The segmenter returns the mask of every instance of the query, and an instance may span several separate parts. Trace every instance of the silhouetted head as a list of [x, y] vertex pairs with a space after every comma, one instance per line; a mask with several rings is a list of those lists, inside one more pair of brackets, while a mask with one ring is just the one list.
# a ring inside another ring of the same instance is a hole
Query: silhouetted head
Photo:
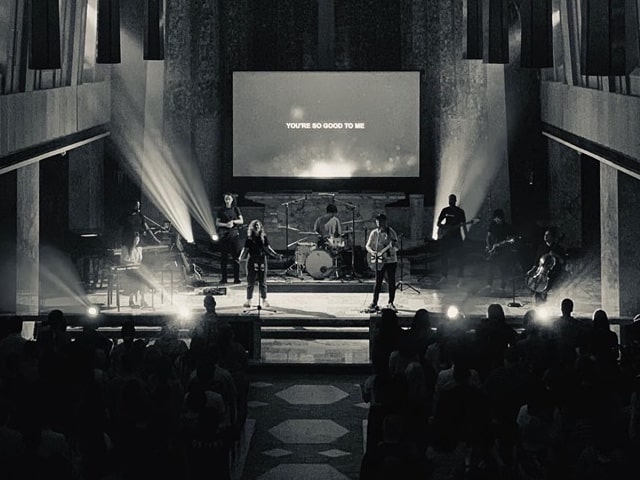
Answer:
[[449, 205], [451, 206], [455, 206], [457, 201], [457, 198], [455, 194], [450, 194], [448, 198]]
[[216, 305], [216, 301], [213, 295], [209, 294], [204, 297], [204, 301], [203, 301], [205, 309], [209, 313], [215, 312]]
[[562, 300], [561, 305], [561, 312], [563, 316], [570, 316], [573, 311], [574, 307], [574, 303], [570, 298], [566, 298]]
[[327, 213], [331, 213], [333, 214], [337, 213], [337, 208], [335, 204], [329, 204], [328, 206], [327, 204], [326, 211]]

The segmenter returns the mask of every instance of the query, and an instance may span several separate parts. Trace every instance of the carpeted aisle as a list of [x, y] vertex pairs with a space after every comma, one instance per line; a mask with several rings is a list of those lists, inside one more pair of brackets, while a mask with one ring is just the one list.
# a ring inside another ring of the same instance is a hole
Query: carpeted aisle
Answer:
[[242, 479], [279, 480], [293, 479], [300, 480], [328, 480], [357, 479], [363, 452], [363, 423], [367, 418], [368, 405], [362, 402], [359, 384], [366, 379], [360, 375], [281, 374], [254, 377], [249, 392], [249, 418], [255, 420], [255, 427], [244, 466]]

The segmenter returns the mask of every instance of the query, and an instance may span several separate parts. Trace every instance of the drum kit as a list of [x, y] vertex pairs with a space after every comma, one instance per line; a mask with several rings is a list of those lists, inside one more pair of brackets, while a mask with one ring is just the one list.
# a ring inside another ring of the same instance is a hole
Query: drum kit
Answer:
[[[358, 279], [355, 266], [355, 236], [356, 230], [352, 227], [358, 223], [362, 223], [366, 220], [354, 220], [346, 222], [342, 225], [351, 225], [351, 229], [344, 231], [340, 236], [330, 237], [323, 237], [314, 232], [301, 231], [294, 227], [283, 227], [296, 234], [305, 236], [287, 245], [287, 248], [295, 247], [294, 263], [288, 268], [287, 272], [295, 272], [296, 277], [303, 279], [305, 273], [315, 280], [332, 278], [339, 279]], [[309, 241], [310, 236], [315, 236], [316, 242]], [[347, 260], [351, 260], [351, 265], [349, 265]]]

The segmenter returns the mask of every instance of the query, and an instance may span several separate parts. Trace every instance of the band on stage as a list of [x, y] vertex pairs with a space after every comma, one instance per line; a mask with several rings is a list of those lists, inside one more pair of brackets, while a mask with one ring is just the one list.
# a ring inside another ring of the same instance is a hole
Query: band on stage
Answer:
[[[367, 220], [355, 219], [355, 206], [341, 201], [353, 213], [352, 220], [341, 220], [335, 198], [326, 207], [326, 212], [316, 218], [311, 231], [304, 231], [288, 225], [280, 227], [304, 236], [286, 247], [295, 247], [293, 263], [286, 271], [300, 277], [305, 273], [314, 279], [358, 280], [363, 277], [374, 277], [373, 296], [365, 312], [378, 312], [383, 282], [389, 287], [386, 307], [395, 311], [396, 277], [399, 249], [399, 236], [384, 213], [374, 215], [375, 227], [367, 233]], [[484, 238], [485, 284], [476, 294], [494, 295], [494, 281], [499, 281], [498, 295], [504, 295], [510, 287], [515, 297], [516, 284], [526, 286], [532, 295], [534, 303], [542, 303], [564, 273], [567, 256], [556, 227], [541, 228], [533, 236], [520, 234], [507, 220], [503, 209], [496, 208], [488, 222]], [[246, 262], [247, 293], [244, 307], [250, 307], [256, 282], [259, 290], [258, 305], [267, 307], [267, 286], [268, 258], [283, 258], [270, 244], [264, 223], [257, 219], [251, 220], [247, 228], [242, 212], [237, 204], [237, 195], [228, 192], [223, 195], [224, 206], [217, 211], [215, 221], [218, 237], [216, 242], [220, 265], [220, 285], [228, 282], [228, 267], [231, 263], [234, 284], [241, 283], [240, 264]], [[183, 243], [168, 221], [158, 224], [141, 213], [140, 202], [136, 200], [120, 223], [120, 264], [125, 271], [128, 285], [126, 289], [131, 307], [145, 307], [144, 288], [147, 282], [138, 267], [142, 264], [144, 248], [141, 244], [142, 239], [169, 246], [178, 256], [175, 264], [182, 264], [185, 279], [197, 277], [202, 281], [202, 272], [185, 252]], [[439, 263], [440, 278], [433, 287], [444, 286], [448, 283], [450, 263], [454, 264], [458, 288], [462, 285], [465, 273], [466, 256], [473, 254], [466, 246], [470, 225], [478, 223], [479, 219], [468, 219], [455, 194], [449, 194], [447, 206], [441, 210], [436, 220], [437, 232], [436, 250]], [[364, 248], [358, 246], [355, 239], [358, 232], [363, 233], [366, 240]]]

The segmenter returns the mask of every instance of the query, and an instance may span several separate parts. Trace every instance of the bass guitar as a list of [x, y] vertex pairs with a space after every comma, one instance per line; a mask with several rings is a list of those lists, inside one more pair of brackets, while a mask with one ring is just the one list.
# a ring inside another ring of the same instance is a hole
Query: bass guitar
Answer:
[[489, 261], [493, 259], [502, 252], [505, 246], [514, 244], [517, 241], [521, 239], [521, 236], [513, 236], [501, 241], [494, 244], [489, 248], [485, 252], [485, 259]]
[[377, 270], [381, 270], [386, 261], [392, 254], [391, 250], [393, 247], [392, 243], [390, 243], [381, 250], [375, 253], [368, 253], [368, 259], [371, 267]]
[[464, 223], [460, 223], [455, 225], [444, 225], [438, 226], [438, 230], [437, 235], [439, 241], [448, 234], [455, 231], [460, 228], [464, 225], [472, 225], [480, 222], [480, 218], [474, 218]]

